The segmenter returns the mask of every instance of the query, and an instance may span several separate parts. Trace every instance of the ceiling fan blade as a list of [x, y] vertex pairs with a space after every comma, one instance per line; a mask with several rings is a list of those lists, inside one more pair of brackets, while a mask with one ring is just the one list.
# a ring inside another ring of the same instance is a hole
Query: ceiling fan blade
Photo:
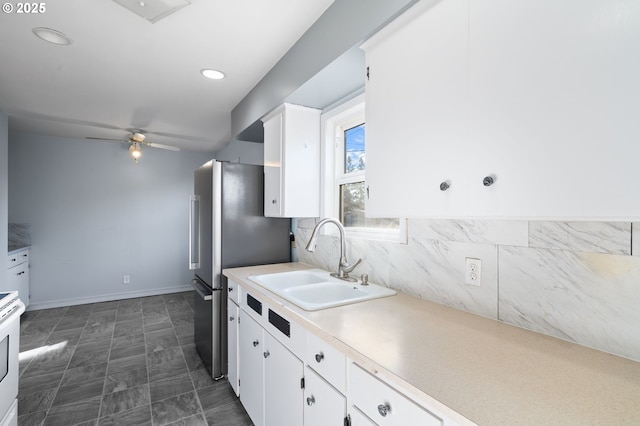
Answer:
[[125, 140], [121, 139], [116, 139], [97, 137], [85, 137], [85, 139], [93, 140], [110, 141], [120, 142], [122, 143], [126, 142]]
[[175, 151], [180, 151], [180, 148], [172, 146], [162, 144], [154, 143], [145, 143], [146, 145], [150, 147], [168, 150]]

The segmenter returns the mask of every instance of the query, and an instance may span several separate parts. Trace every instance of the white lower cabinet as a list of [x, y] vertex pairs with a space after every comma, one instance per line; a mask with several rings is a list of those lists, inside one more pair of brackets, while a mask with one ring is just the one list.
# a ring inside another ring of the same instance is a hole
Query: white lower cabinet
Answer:
[[302, 403], [303, 395], [302, 383], [303, 373], [303, 362], [266, 331], [264, 332], [265, 348], [263, 353], [264, 365], [264, 413], [266, 426], [302, 426], [303, 414], [303, 407]]
[[[255, 426], [339, 426], [347, 424], [354, 426], [406, 426], [410, 425], [433, 426], [451, 426], [463, 424], [453, 420], [450, 412], [443, 412], [443, 408], [421, 405], [405, 395], [401, 387], [384, 381], [376, 375], [370, 373], [348, 358], [344, 350], [337, 348], [289, 317], [284, 310], [276, 312], [265, 297], [237, 286], [241, 296], [229, 301], [228, 307], [229, 317], [229, 380], [232, 385], [237, 382], [236, 392]], [[233, 351], [234, 342], [237, 342], [237, 358]], [[237, 371], [237, 381], [233, 377]], [[234, 303], [239, 300], [240, 307]]]
[[239, 339], [239, 314], [240, 310], [237, 304], [230, 298], [228, 298], [227, 309], [228, 313], [227, 318], [228, 328], [227, 337], [228, 359], [228, 372], [227, 377], [230, 384], [236, 395], [239, 396], [239, 385], [238, 381], [239, 359], [238, 361], [239, 353], [238, 349]]
[[18, 291], [18, 296], [26, 307], [29, 305], [30, 295], [29, 262], [29, 250], [23, 250], [8, 256], [7, 286], [5, 290]]
[[342, 425], [346, 416], [346, 398], [322, 378], [308, 366], [305, 367], [304, 412], [304, 426], [313, 426]]
[[255, 426], [264, 426], [264, 390], [263, 357], [262, 353], [264, 345], [262, 328], [250, 315], [243, 315], [239, 327], [239, 362], [241, 367], [239, 372], [240, 388], [240, 399], [247, 412]]
[[241, 320], [239, 326], [239, 368], [240, 399], [255, 426], [301, 426], [303, 421], [303, 391], [302, 387], [303, 371], [303, 362], [261, 326], [253, 317], [240, 310]]
[[399, 392], [367, 372], [357, 365], [352, 363], [349, 367], [349, 381], [348, 385], [350, 404], [376, 423], [381, 426], [419, 425], [426, 426], [442, 426], [444, 421], [407, 398]]

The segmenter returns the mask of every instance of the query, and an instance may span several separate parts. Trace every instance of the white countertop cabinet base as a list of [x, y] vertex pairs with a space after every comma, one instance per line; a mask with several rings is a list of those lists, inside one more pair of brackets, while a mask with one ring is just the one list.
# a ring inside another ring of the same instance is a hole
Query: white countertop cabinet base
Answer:
[[7, 284], [7, 288], [1, 290], [17, 290], [19, 294], [19, 297], [26, 307], [29, 305], [30, 295], [29, 261], [30, 254], [30, 250], [26, 249], [13, 253], [8, 256]]
[[[634, 182], [639, 182], [640, 132], [634, 112], [640, 110], [640, 63], [637, 52], [640, 41], [640, 3], [623, 1], [541, 0], [445, 0], [437, 2], [423, 0], [364, 44], [369, 75], [366, 90], [368, 215], [381, 217], [469, 217], [584, 220], [637, 220], [640, 216], [640, 197], [636, 196]], [[494, 182], [485, 186], [487, 176]]]

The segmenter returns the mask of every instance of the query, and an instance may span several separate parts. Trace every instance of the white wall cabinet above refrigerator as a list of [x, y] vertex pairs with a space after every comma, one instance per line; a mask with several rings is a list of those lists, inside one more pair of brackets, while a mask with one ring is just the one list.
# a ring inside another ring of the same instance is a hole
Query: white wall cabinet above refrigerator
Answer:
[[265, 212], [265, 217], [319, 217], [320, 167], [320, 118], [321, 110], [286, 103], [262, 118], [264, 125]]
[[496, 0], [445, 0], [437, 2], [423, 0], [364, 44], [369, 77], [366, 88], [368, 215], [380, 217], [484, 217], [627, 220], [640, 219], [640, 199], [635, 188], [640, 180], [640, 130], [637, 113], [640, 109], [640, 70], [640, 3], [617, 1]]

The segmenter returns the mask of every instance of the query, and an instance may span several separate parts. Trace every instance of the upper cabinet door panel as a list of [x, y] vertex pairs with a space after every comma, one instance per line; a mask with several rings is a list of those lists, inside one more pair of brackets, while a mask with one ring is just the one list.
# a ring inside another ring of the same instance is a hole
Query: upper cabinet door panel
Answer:
[[[463, 209], [466, 198], [464, 182], [467, 163], [461, 155], [466, 149], [466, 129], [468, 97], [468, 0], [451, 0], [430, 4], [418, 4], [423, 10], [412, 16], [391, 32], [387, 28], [365, 44], [369, 78], [366, 86], [367, 166], [366, 180], [369, 188], [366, 213], [371, 216], [402, 217], [445, 214]], [[449, 191], [440, 191], [440, 183], [447, 181], [451, 186]]]
[[[640, 199], [635, 188], [640, 180], [640, 169], [637, 165], [640, 157], [640, 130], [638, 114], [640, 107], [640, 2], [592, 0], [527, 0], [515, 2], [508, 0], [475, 0], [470, 3], [470, 59], [469, 80], [471, 107], [470, 132], [473, 162], [469, 165], [470, 203], [476, 216], [621, 219], [640, 217]], [[494, 186], [487, 190], [481, 186], [483, 177], [491, 174], [496, 178]]]

